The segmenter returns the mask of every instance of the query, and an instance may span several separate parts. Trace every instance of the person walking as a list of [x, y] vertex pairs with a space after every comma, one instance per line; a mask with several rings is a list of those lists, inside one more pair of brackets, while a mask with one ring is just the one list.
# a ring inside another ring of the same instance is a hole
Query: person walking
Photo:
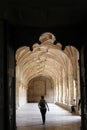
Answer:
[[42, 118], [43, 124], [44, 125], [46, 120], [45, 116], [46, 114], [47, 108], [49, 112], [49, 107], [45, 99], [44, 100], [44, 96], [41, 96], [41, 98], [38, 104], [38, 106], [40, 110]]

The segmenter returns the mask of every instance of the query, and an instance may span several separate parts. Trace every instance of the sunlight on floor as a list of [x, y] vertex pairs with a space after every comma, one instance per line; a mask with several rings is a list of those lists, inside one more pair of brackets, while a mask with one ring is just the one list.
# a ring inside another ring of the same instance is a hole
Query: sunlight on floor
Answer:
[[81, 117], [77, 115], [71, 113], [58, 106], [54, 104], [49, 103], [48, 106], [49, 104], [50, 111], [47, 111], [46, 116], [46, 123], [43, 127], [42, 123], [41, 116], [38, 106], [38, 104], [36, 103], [29, 103], [25, 105], [20, 108], [16, 111], [16, 122], [17, 130], [54, 130], [52, 129], [57, 130], [80, 130], [80, 125]]

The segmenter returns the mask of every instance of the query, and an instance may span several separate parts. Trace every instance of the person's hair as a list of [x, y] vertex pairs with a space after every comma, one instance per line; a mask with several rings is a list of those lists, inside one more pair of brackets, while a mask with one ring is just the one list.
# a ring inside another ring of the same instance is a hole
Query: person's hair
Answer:
[[44, 99], [44, 96], [41, 96], [41, 99]]

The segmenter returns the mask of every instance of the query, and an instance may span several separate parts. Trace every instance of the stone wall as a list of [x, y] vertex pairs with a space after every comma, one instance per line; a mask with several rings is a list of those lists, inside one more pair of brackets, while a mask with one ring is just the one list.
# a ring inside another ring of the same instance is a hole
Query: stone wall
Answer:
[[52, 81], [51, 81], [47, 78], [43, 76], [39, 76], [41, 77], [38, 77], [30, 81], [30, 83], [28, 85], [28, 93], [27, 94], [28, 98], [27, 96], [28, 102], [35, 102], [39, 101], [39, 100], [42, 94], [43, 95], [44, 95], [46, 100], [48, 101], [46, 102], [53, 102], [54, 100], [54, 89], [52, 83]]
[[0, 129], [3, 130], [4, 128], [4, 95], [3, 97], [4, 91], [4, 81], [3, 83], [4, 79], [4, 58], [3, 60], [4, 54], [4, 30], [3, 26], [4, 28], [3, 23], [4, 22], [0, 21]]

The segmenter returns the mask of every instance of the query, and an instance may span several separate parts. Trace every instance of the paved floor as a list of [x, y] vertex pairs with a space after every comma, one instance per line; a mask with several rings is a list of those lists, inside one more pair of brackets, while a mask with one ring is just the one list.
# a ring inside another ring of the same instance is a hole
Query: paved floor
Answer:
[[77, 115], [71, 113], [58, 106], [54, 104], [48, 104], [50, 109], [50, 111], [47, 111], [46, 116], [46, 123], [44, 126], [42, 123], [40, 111], [39, 111], [37, 103], [29, 103], [25, 105], [18, 109], [16, 113], [16, 122], [17, 130], [80, 130], [80, 127], [81, 117]]

